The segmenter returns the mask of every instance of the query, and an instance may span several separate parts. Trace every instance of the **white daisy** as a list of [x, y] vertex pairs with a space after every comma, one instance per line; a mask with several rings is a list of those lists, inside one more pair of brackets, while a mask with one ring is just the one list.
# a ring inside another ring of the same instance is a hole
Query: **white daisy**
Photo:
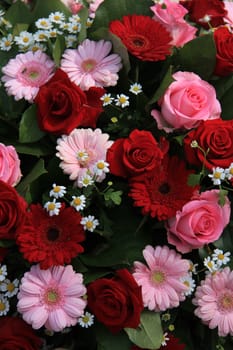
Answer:
[[54, 23], [61, 24], [65, 19], [65, 15], [61, 12], [58, 11], [50, 13], [49, 18], [50, 21]]
[[233, 163], [231, 163], [229, 167], [226, 169], [225, 170], [225, 175], [228, 180], [231, 180], [233, 177]]
[[105, 106], [109, 105], [113, 102], [114, 98], [110, 96], [112, 95], [109, 93], [104, 94], [101, 98], [100, 97], [101, 101], [103, 101], [103, 106]]
[[77, 46], [77, 36], [75, 35], [70, 34], [70, 35], [65, 36], [65, 43], [67, 48], [73, 48], [76, 44]]
[[15, 36], [14, 39], [15, 43], [21, 47], [27, 47], [33, 44], [34, 42], [34, 37], [32, 33], [25, 31], [21, 31], [23, 32], [20, 32], [19, 36]]
[[130, 85], [130, 87], [129, 91], [134, 94], [137, 95], [142, 92], [142, 85], [138, 83], [133, 83], [135, 84]]
[[85, 208], [86, 204], [86, 197], [83, 195], [79, 195], [81, 196], [72, 196], [72, 200], [70, 204], [73, 207], [78, 211], [83, 210]]
[[102, 176], [104, 173], [108, 173], [109, 171], [109, 163], [108, 163], [103, 160], [98, 160], [100, 161], [97, 161], [93, 168], [94, 175], [98, 176]]
[[56, 185], [54, 182], [52, 190], [49, 193], [50, 196], [56, 198], [62, 198], [66, 193], [66, 187], [64, 186]]
[[186, 295], [184, 296], [188, 296], [191, 295], [194, 291], [196, 286], [196, 282], [195, 281], [192, 277], [191, 274], [187, 274], [189, 275], [184, 276], [180, 279], [187, 288], [187, 289], [184, 294]]
[[212, 273], [218, 270], [218, 266], [217, 265], [211, 258], [211, 257], [208, 256], [208, 257], [204, 259], [204, 263], [203, 261], [205, 268], [206, 266], [208, 270]]
[[43, 29], [47, 30], [52, 28], [52, 24], [51, 20], [50, 20], [47, 18], [40, 18], [35, 22], [35, 26], [39, 29]]
[[231, 261], [230, 260], [229, 256], [232, 254], [229, 252], [224, 253], [223, 251], [219, 249], [215, 249], [213, 254], [212, 255], [212, 259], [216, 262], [218, 266], [226, 265], [226, 264]]
[[0, 316], [5, 316], [9, 311], [10, 307], [8, 299], [6, 298], [2, 295], [0, 295]]
[[11, 49], [14, 42], [13, 43], [13, 38], [12, 34], [8, 34], [5, 38], [4, 36], [0, 41], [0, 49], [3, 51], [9, 51]]
[[0, 281], [1, 283], [4, 279], [5, 281], [5, 279], [7, 275], [7, 266], [6, 265], [2, 265], [2, 267], [0, 264]]
[[94, 182], [94, 181], [92, 177], [88, 174], [87, 174], [84, 176], [79, 180], [78, 181], [78, 186], [81, 187], [87, 187], [95, 183]]
[[48, 31], [46, 30], [39, 30], [37, 31], [33, 34], [33, 36], [35, 41], [38, 42], [46, 42], [48, 39]]
[[73, 14], [73, 15], [69, 17], [69, 22], [74, 23], [80, 23], [81, 21], [81, 19], [79, 15], [77, 14]]
[[70, 23], [69, 24], [67, 29], [69, 33], [74, 34], [80, 32], [81, 28], [81, 24], [80, 23], [72, 22]]
[[169, 340], [168, 334], [166, 331], [163, 335], [162, 343], [161, 344], [162, 346], [166, 346], [167, 345], [167, 341]]
[[60, 210], [59, 209], [61, 208], [61, 204], [60, 202], [56, 202], [56, 200], [55, 198], [52, 202], [50, 201], [46, 202], [44, 206], [44, 207], [47, 211], [49, 214], [49, 216], [58, 215], [59, 215]]
[[86, 216], [88, 217], [83, 217], [80, 223], [83, 225], [84, 229], [85, 230], [89, 230], [87, 231], [93, 232], [95, 229], [99, 224], [99, 223], [98, 219], [95, 219], [95, 217], [90, 215]]
[[197, 274], [197, 270], [198, 264], [196, 263], [195, 265], [190, 259], [189, 262], [189, 272], [195, 274]]
[[80, 317], [79, 316], [78, 323], [79, 325], [84, 328], [87, 328], [94, 324], [94, 315], [90, 314], [92, 313], [86, 312], [85, 313], [85, 314]]
[[124, 94], [117, 94], [117, 98], [115, 100], [116, 106], [120, 106], [120, 107], [124, 108], [128, 106], [129, 106], [129, 97]]
[[11, 297], [17, 294], [18, 290], [19, 281], [18, 279], [14, 279], [13, 281], [8, 280], [10, 279], [6, 279], [1, 283], [0, 284], [0, 290], [1, 292], [5, 292], [4, 295], [8, 297]]
[[223, 168], [217, 167], [212, 169], [213, 173], [208, 175], [211, 179], [212, 180], [214, 185], [220, 185], [221, 183], [225, 178], [225, 173]]

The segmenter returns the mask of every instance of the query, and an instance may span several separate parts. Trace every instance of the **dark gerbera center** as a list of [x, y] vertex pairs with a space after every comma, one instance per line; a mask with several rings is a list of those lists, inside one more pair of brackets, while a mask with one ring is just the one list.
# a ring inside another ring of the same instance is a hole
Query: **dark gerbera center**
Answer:
[[52, 227], [48, 229], [47, 234], [47, 239], [50, 241], [54, 241], [58, 239], [60, 233], [58, 229], [56, 227]]
[[164, 183], [160, 185], [159, 190], [160, 193], [165, 194], [169, 193], [170, 189], [170, 187], [168, 183]]
[[147, 38], [141, 35], [137, 34], [138, 35], [132, 35], [129, 39], [130, 43], [131, 41], [131, 46], [137, 49], [143, 49], [148, 46], [148, 42]]

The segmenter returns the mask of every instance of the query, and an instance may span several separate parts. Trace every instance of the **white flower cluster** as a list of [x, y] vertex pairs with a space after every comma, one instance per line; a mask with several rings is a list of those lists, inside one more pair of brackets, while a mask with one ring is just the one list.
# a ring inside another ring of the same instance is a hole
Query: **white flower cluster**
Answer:
[[226, 181], [226, 180], [230, 181], [233, 177], [233, 163], [231, 163], [229, 167], [224, 169], [225, 168], [218, 167], [214, 167], [211, 174], [208, 175], [211, 179], [214, 185], [221, 185], [222, 181]]
[[204, 266], [208, 269], [207, 272], [209, 272], [213, 273], [219, 270], [225, 265], [227, 265], [230, 261], [230, 257], [231, 253], [229, 252], [225, 252], [225, 253], [220, 249], [216, 248], [211, 255], [204, 259]]
[[[122, 93], [121, 94], [117, 94], [115, 98], [109, 93], [105, 93], [101, 98], [104, 107], [112, 104], [115, 103], [115, 106], [119, 107], [124, 108], [128, 107], [130, 104], [129, 100], [129, 96], [126, 95]], [[138, 83], [133, 83], [135, 84], [131, 84], [130, 87], [129, 92], [130, 92], [135, 95], [142, 93], [142, 85]]]
[[14, 279], [13, 281], [7, 278], [7, 269], [6, 265], [0, 265], [0, 316], [4, 316], [8, 313], [10, 308], [10, 304], [8, 298], [12, 298], [14, 296], [18, 293], [19, 280], [18, 279]]

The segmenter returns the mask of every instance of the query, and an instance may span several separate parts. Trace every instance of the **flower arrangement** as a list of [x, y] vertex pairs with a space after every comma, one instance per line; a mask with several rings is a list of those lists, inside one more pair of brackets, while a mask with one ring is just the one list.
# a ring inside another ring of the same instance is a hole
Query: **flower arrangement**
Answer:
[[141, 349], [186, 350], [207, 349], [230, 350], [233, 345], [233, 278], [232, 253], [233, 117], [232, 103], [233, 91], [233, 2], [217, 0], [48, 0], [3, 0], [0, 6], [0, 63], [1, 69], [0, 106], [0, 349], [51, 350], [137, 350]]

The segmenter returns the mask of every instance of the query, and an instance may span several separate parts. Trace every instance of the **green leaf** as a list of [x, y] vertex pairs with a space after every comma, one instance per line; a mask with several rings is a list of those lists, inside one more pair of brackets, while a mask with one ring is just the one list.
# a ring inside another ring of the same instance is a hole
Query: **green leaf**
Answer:
[[88, 16], [88, 9], [84, 7], [79, 11], [79, 13], [78, 14], [80, 18], [81, 24], [81, 29], [78, 35], [79, 42], [82, 42], [85, 38], [86, 40], [87, 34], [87, 29], [86, 24]]
[[96, 323], [94, 326], [94, 330], [96, 335], [98, 346], [98, 350], [126, 350], [130, 350], [132, 345], [127, 336], [125, 332], [123, 331], [116, 334], [112, 334], [108, 329], [101, 324]]
[[34, 21], [40, 18], [47, 17], [48, 17], [50, 13], [57, 11], [63, 12], [66, 16], [70, 16], [72, 14], [71, 13], [67, 7], [59, 0], [38, 0], [40, 1], [36, 1], [35, 6], [32, 13], [33, 19]]
[[25, 177], [23, 179], [17, 186], [16, 188], [20, 195], [24, 197], [26, 197], [30, 191], [30, 185], [43, 174], [47, 173], [47, 171], [44, 166], [44, 160], [42, 159], [40, 159], [34, 166], [28, 175]]
[[109, 24], [112, 20], [118, 19], [122, 19], [123, 15], [135, 14], [146, 15], [151, 16], [152, 14], [150, 8], [154, 3], [150, 0], [142, 0], [138, 1], [130, 0], [119, 0], [115, 1], [109, 0], [105, 0], [99, 7], [96, 12], [94, 21], [90, 29], [90, 32], [95, 31], [99, 28], [103, 27], [108, 28]]
[[188, 71], [193, 72], [197, 74], [204, 79], [208, 80], [212, 74], [215, 67], [216, 58], [216, 51], [212, 33], [210, 34], [204, 35], [196, 38], [196, 39], [190, 41], [177, 51], [177, 52], [173, 57], [174, 65], [176, 66], [176, 70]]
[[65, 49], [65, 40], [64, 36], [58, 35], [55, 42], [53, 49], [52, 55], [55, 63], [58, 68], [60, 65], [60, 63], [61, 57]]
[[148, 105], [151, 105], [157, 102], [159, 99], [165, 92], [168, 87], [174, 80], [172, 77], [172, 66], [170, 66], [165, 75], [158, 89], [157, 89], [152, 97], [148, 103]]
[[19, 32], [26, 31], [27, 31], [29, 25], [25, 23], [18, 23], [14, 26], [13, 31], [13, 36], [17, 36], [21, 33]]
[[36, 116], [36, 106], [37, 105], [33, 104], [24, 112], [20, 123], [19, 130], [19, 142], [24, 143], [32, 143], [37, 141], [41, 139], [45, 134], [44, 132], [39, 129]]
[[211, 83], [215, 88], [217, 96], [217, 97], [220, 101], [223, 97], [226, 92], [233, 87], [233, 74], [232, 74], [226, 77], [219, 78], [215, 80], [212, 80]]
[[139, 327], [135, 329], [129, 328], [125, 328], [125, 330], [128, 335], [130, 340], [135, 344], [141, 348], [146, 349], [150, 349], [154, 350], [160, 348], [163, 338], [163, 332], [159, 313], [148, 311], [143, 311], [141, 315]]
[[31, 24], [33, 20], [29, 9], [21, 0], [17, 0], [8, 10], [5, 15], [5, 17], [11, 24], [16, 25], [14, 24], [24, 23]]
[[233, 86], [231, 86], [231, 88], [227, 90], [225, 94], [224, 94], [220, 100], [222, 111], [221, 115], [222, 119], [227, 120], [232, 120], [233, 118], [233, 110], [232, 106], [233, 94]]
[[0, 240], [0, 247], [3, 248], [7, 248], [11, 247], [15, 244], [14, 240]]
[[200, 182], [200, 181], [202, 177], [202, 174], [189, 174], [188, 179], [188, 184], [189, 186], [193, 186], [193, 187], [201, 183]]
[[228, 193], [228, 191], [226, 190], [220, 189], [219, 194], [219, 202], [220, 206], [224, 206], [226, 201], [226, 197]]
[[110, 189], [104, 193], [104, 197], [105, 201], [111, 201], [116, 205], [120, 205], [120, 204], [122, 200], [122, 198], [121, 197], [123, 192], [121, 191], [114, 191], [114, 189]]

